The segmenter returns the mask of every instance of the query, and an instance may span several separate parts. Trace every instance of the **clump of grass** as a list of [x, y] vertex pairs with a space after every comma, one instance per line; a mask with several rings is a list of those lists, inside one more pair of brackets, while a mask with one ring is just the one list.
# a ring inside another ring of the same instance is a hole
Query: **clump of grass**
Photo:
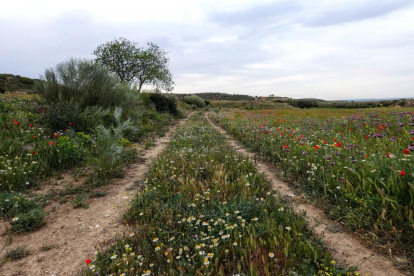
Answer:
[[5, 258], [7, 260], [18, 260], [23, 258], [28, 255], [29, 255], [30, 252], [27, 250], [26, 249], [27, 246], [22, 246], [13, 249], [9, 251], [7, 251]]
[[105, 197], [107, 193], [102, 191], [97, 191], [93, 193], [89, 196], [92, 198], [96, 198]]
[[48, 251], [52, 249], [57, 247], [57, 246], [56, 244], [53, 244], [49, 245], [45, 245], [41, 247], [41, 250], [44, 251]]
[[89, 205], [86, 201], [88, 198], [88, 194], [84, 193], [76, 196], [74, 200], [72, 202], [74, 208], [88, 208], [89, 206]]
[[18, 214], [17, 216], [12, 219], [11, 226], [11, 231], [14, 233], [18, 233], [34, 231], [38, 229], [44, 225], [45, 224], [44, 217], [48, 214], [41, 209], [39, 208], [28, 211], [27, 213]]

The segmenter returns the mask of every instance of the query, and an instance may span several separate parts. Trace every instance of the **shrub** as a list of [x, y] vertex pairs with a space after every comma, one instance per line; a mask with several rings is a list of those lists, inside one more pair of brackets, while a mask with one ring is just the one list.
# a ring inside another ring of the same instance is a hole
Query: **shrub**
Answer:
[[150, 100], [154, 105], [158, 113], [159, 112], [167, 112], [175, 116], [178, 114], [177, 105], [177, 99], [172, 95], [163, 94], [159, 93], [152, 93], [149, 97]]
[[198, 96], [194, 95], [189, 95], [191, 96], [185, 96], [183, 99], [184, 102], [190, 104], [190, 105], [194, 105], [199, 108], [201, 108], [205, 106], [204, 100]]
[[108, 127], [101, 125], [96, 128], [95, 134], [95, 138], [93, 141], [93, 147], [88, 162], [94, 169], [95, 176], [101, 177], [105, 177], [110, 175], [119, 174], [118, 169], [128, 158], [131, 147], [125, 147], [120, 144], [123, 140], [125, 134], [129, 132], [133, 133], [138, 131], [138, 128], [134, 126], [131, 120], [123, 121], [121, 117], [122, 109], [120, 108], [116, 108], [113, 115], [114, 124], [110, 127]]
[[130, 86], [120, 83], [118, 78], [109, 72], [107, 68], [92, 61], [72, 58], [64, 62], [59, 63], [55, 67], [46, 70], [41, 82], [37, 82], [35, 88], [38, 93], [44, 96], [48, 104], [53, 105], [62, 102], [72, 105], [75, 105], [82, 110], [88, 106], [113, 107], [117, 106], [121, 107], [125, 110], [129, 109], [136, 108], [139, 103], [139, 93], [134, 93]]

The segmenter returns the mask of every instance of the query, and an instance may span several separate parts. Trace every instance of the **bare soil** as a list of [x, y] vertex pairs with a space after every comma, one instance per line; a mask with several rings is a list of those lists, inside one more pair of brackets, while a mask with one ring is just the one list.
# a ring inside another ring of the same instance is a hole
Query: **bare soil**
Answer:
[[[308, 224], [316, 235], [326, 244], [334, 259], [341, 265], [350, 267], [358, 266], [359, 275], [382, 276], [387, 276], [410, 275], [410, 273], [401, 271], [396, 268], [391, 260], [366, 247], [356, 235], [345, 231], [340, 224], [327, 218], [323, 210], [303, 201], [300, 196], [295, 196], [294, 191], [289, 184], [277, 177], [277, 171], [273, 166], [259, 160], [255, 159], [259, 171], [266, 175], [281, 196], [290, 198], [297, 213], [305, 212]], [[227, 137], [228, 144], [237, 151], [254, 159], [255, 154], [248, 150], [235, 140], [230, 137], [225, 130], [214, 124], [209, 118], [206, 112], [206, 119], [221, 133]]]
[[[20, 260], [7, 262], [0, 267], [0, 276], [13, 275], [18, 276], [45, 275], [78, 275], [85, 266], [85, 260], [93, 256], [97, 250], [107, 247], [110, 242], [130, 230], [123, 222], [122, 215], [127, 211], [130, 202], [136, 193], [137, 184], [146, 174], [152, 162], [165, 149], [176, 130], [184, 124], [186, 119], [171, 128], [164, 137], [156, 139], [154, 146], [143, 152], [141, 158], [145, 161], [131, 164], [126, 169], [125, 177], [121, 179], [114, 179], [106, 188], [106, 196], [101, 198], [88, 199], [89, 209], [74, 209], [72, 203], [61, 204], [54, 202], [44, 209], [51, 213], [46, 218], [47, 224], [37, 231], [18, 235], [8, 235], [5, 230], [10, 227], [9, 222], [0, 221], [0, 250], [7, 244], [0, 254], [0, 262], [4, 257], [6, 252], [17, 247], [26, 246], [30, 254]], [[72, 178], [68, 175], [66, 182]], [[48, 184], [45, 189], [51, 189]]]

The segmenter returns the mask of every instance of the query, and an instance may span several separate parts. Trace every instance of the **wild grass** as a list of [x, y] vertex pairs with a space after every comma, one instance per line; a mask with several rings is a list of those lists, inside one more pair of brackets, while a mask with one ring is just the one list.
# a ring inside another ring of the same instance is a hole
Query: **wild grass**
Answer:
[[276, 192], [264, 175], [260, 174], [247, 157], [236, 153], [233, 149], [227, 147], [225, 137], [209, 126], [203, 115], [194, 115], [183, 128], [178, 131], [168, 147], [153, 164], [139, 192], [132, 203], [131, 207], [124, 217], [127, 224], [134, 226], [134, 230], [104, 252], [99, 252], [96, 256], [87, 261], [88, 269], [84, 274], [91, 275], [102, 274], [125, 275], [285, 275], [353, 275], [352, 270], [344, 269], [337, 265], [325, 251], [324, 247], [307, 226], [303, 217], [295, 214], [290, 206], [280, 200]]
[[353, 110], [315, 109], [310, 111], [298, 110], [283, 110], [247, 112], [235, 111], [226, 115], [220, 114], [212, 117], [235, 138], [270, 162], [274, 163], [281, 171], [284, 178], [294, 183], [310, 196], [315, 198], [326, 207], [326, 212], [333, 218], [342, 221], [352, 230], [361, 232], [375, 244], [380, 244], [380, 248], [390, 250], [395, 254], [404, 255], [414, 263], [414, 219], [413, 215], [414, 209], [414, 112], [409, 109], [379, 109]]

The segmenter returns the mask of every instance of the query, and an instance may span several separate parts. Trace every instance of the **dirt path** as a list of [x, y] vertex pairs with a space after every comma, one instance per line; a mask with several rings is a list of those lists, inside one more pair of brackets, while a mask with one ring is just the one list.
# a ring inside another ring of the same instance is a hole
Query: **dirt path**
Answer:
[[[107, 246], [113, 238], [125, 233], [129, 228], [122, 223], [122, 216], [126, 211], [136, 192], [136, 189], [130, 189], [136, 181], [141, 180], [147, 172], [152, 162], [167, 146], [175, 131], [185, 123], [186, 119], [171, 128], [165, 136], [156, 140], [154, 146], [144, 152], [143, 158], [146, 162], [130, 164], [124, 179], [115, 179], [108, 187], [107, 196], [88, 201], [89, 209], [74, 209], [70, 202], [63, 205], [56, 203], [49, 205], [46, 210], [50, 211], [53, 207], [54, 211], [47, 218], [47, 223], [44, 227], [37, 231], [30, 233], [12, 236], [11, 242], [1, 254], [0, 259], [4, 257], [6, 251], [17, 247], [26, 245], [31, 254], [18, 261], [9, 261], [0, 267], [0, 276], [13, 275], [25, 276], [40, 275], [76, 275], [84, 268], [86, 259], [94, 256], [94, 252], [101, 246]], [[5, 244], [7, 237], [2, 230], [0, 238], [0, 248]], [[0, 222], [0, 229], [4, 230], [6, 222]]]
[[[314, 233], [318, 235], [329, 248], [332, 255], [340, 264], [347, 266], [358, 266], [359, 271], [362, 276], [368, 274], [371, 276], [388, 276], [411, 275], [398, 270], [394, 265], [392, 261], [365, 247], [356, 237], [349, 233], [341, 232], [342, 226], [328, 219], [322, 210], [310, 204], [299, 202], [301, 201], [294, 197], [292, 199], [295, 203], [295, 211], [299, 213], [305, 211], [308, 224], [312, 228]], [[268, 176], [274, 186], [278, 191], [281, 196], [290, 196], [295, 194], [293, 190], [285, 181], [276, 178], [277, 172], [274, 167], [258, 159], [257, 164], [258, 170]], [[247, 150], [239, 143], [230, 137], [225, 130], [214, 124], [208, 117], [207, 112], [205, 115], [207, 119], [218, 131], [226, 136], [229, 145], [239, 152], [253, 158], [255, 154]]]

